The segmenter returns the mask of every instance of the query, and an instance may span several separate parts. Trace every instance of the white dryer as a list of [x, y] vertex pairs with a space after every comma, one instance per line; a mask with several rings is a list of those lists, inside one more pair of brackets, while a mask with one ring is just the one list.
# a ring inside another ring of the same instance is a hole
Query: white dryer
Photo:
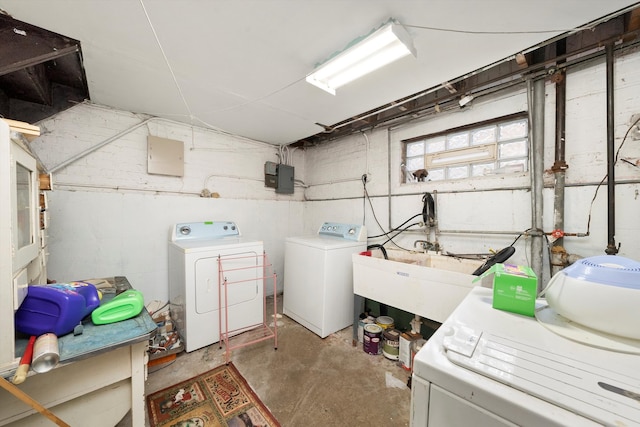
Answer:
[[320, 228], [316, 235], [287, 238], [285, 244], [285, 261], [283, 303], [283, 313], [313, 332], [323, 338], [354, 323], [354, 303], [352, 254], [365, 251], [367, 246], [367, 235], [365, 226], [361, 225], [331, 223], [326, 222]]
[[[534, 318], [492, 309], [492, 289], [475, 287], [415, 356], [413, 363], [411, 426], [444, 427], [470, 425], [481, 427], [510, 426], [591, 426], [640, 426], [640, 382], [639, 363], [640, 341], [617, 341], [621, 351], [614, 351], [568, 339], [550, 330]], [[544, 304], [538, 303], [537, 310], [544, 310]], [[599, 343], [595, 334], [592, 343]]]
[[239, 333], [263, 322], [264, 316], [262, 268], [264, 256], [263, 242], [242, 238], [238, 228], [234, 222], [209, 221], [177, 224], [173, 227], [169, 244], [169, 300], [172, 318], [185, 346], [186, 351], [190, 352], [220, 341], [220, 324], [225, 331], [224, 290], [220, 291], [219, 261], [229, 284], [227, 298], [228, 329], [230, 334]]

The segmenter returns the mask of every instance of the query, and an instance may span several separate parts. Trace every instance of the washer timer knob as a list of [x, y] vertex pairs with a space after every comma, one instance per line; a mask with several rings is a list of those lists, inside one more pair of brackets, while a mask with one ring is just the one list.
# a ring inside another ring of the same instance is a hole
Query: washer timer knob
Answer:
[[191, 231], [191, 228], [188, 226], [182, 226], [181, 228], [180, 226], [179, 232], [183, 235], [189, 235]]

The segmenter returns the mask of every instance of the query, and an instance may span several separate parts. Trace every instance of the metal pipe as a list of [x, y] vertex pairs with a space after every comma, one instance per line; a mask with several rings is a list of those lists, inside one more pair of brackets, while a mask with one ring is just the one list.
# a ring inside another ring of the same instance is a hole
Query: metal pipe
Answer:
[[614, 145], [615, 141], [614, 128], [614, 65], [613, 44], [606, 45], [606, 77], [607, 99], [607, 177], [608, 199], [608, 243], [605, 252], [609, 255], [613, 255], [617, 253], [615, 238], [615, 157]]
[[439, 230], [439, 234], [466, 234], [489, 235], [540, 235], [544, 233], [531, 231], [527, 232], [517, 231], [498, 231], [476, 230]]
[[392, 145], [391, 131], [387, 128], [387, 158], [388, 156], [387, 178], [388, 182], [387, 183], [388, 191], [387, 195], [388, 205], [388, 230], [393, 230], [391, 219], [392, 210], [391, 205], [392, 190], [391, 185], [391, 171], [392, 167], [391, 152], [391, 143]]
[[[554, 77], [556, 93], [555, 114], [555, 160], [552, 168], [555, 180], [554, 191], [554, 229], [559, 230], [564, 230], [565, 183], [567, 164], [565, 160], [565, 153], [566, 143], [565, 139], [566, 123], [566, 71], [563, 69], [558, 71]], [[564, 40], [557, 42], [556, 46], [560, 54], [564, 54], [566, 50], [566, 42]], [[563, 268], [552, 263], [550, 275], [554, 275]], [[564, 238], [560, 237], [553, 244], [554, 247], [562, 247]]]
[[[532, 154], [531, 158], [532, 166], [531, 176], [532, 204], [531, 208], [532, 212], [531, 225], [534, 230], [541, 230], [544, 228], [543, 219], [543, 186], [544, 164], [544, 127], [545, 93], [545, 79], [537, 79], [534, 83], [532, 91], [528, 91], [527, 98], [533, 97], [532, 105], [530, 109], [531, 139]], [[531, 240], [532, 268], [539, 279], [538, 283], [540, 288], [542, 282], [543, 274], [543, 236], [539, 235], [534, 235]], [[530, 80], [527, 85], [530, 86]]]
[[49, 173], [53, 173], [62, 169], [97, 150], [102, 147], [107, 145], [112, 142], [121, 138], [122, 137], [144, 125], [150, 121], [156, 119], [152, 117], [144, 120], [133, 126], [91, 147], [72, 157], [50, 169]]

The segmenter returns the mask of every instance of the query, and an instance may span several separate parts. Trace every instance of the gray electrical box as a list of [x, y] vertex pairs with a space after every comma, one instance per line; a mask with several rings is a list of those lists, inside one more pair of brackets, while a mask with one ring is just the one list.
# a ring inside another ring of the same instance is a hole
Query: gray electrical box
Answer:
[[294, 167], [282, 164], [277, 164], [277, 180], [276, 193], [285, 194], [294, 194]]
[[266, 162], [264, 168], [265, 182], [265, 186], [272, 188], [277, 188], [278, 184], [277, 179], [277, 164], [273, 162]]

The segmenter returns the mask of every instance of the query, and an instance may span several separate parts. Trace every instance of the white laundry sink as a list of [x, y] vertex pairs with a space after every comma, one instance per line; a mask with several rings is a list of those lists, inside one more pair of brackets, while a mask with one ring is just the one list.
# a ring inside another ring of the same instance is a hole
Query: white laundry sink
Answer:
[[353, 254], [354, 294], [442, 323], [453, 311], [476, 284], [471, 282], [478, 277], [471, 274], [481, 265], [482, 261], [455, 258], [434, 253], [412, 253], [404, 251], [387, 249], [388, 259], [384, 259], [381, 251], [373, 250], [370, 256]]

